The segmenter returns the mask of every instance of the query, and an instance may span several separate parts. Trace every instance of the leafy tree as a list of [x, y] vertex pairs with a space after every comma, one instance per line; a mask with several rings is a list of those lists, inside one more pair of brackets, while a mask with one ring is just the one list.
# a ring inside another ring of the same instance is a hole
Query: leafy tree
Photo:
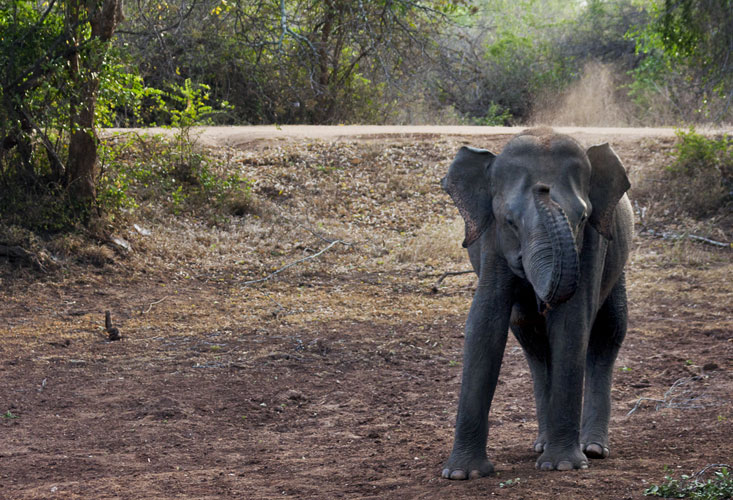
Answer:
[[575, 68], [572, 57], [561, 50], [560, 40], [577, 19], [578, 4], [574, 2], [523, 0], [514, 2], [507, 0], [485, 0], [476, 5], [476, 9], [467, 12], [460, 22], [441, 42], [441, 65], [434, 78], [435, 84], [432, 90], [437, 100], [452, 105], [462, 114], [480, 123], [496, 123], [498, 117], [503, 121], [522, 122], [530, 117], [534, 98], [540, 93], [561, 88], [571, 80]]
[[[0, 128], [0, 172], [6, 185], [19, 181], [29, 188], [52, 185], [86, 212], [94, 201], [97, 175], [97, 140], [94, 127], [96, 102], [99, 89], [99, 75], [104, 63], [107, 48], [117, 25], [122, 19], [122, 0], [50, 0], [42, 4], [26, 0], [1, 0], [0, 5]], [[46, 152], [46, 162], [38, 156], [38, 150]]]
[[649, 0], [650, 22], [639, 26], [630, 33], [644, 59], [635, 73], [637, 85], [632, 90], [641, 98], [647, 92], [662, 88], [668, 92], [681, 118], [690, 121], [701, 118], [709, 118], [717, 122], [729, 117], [733, 98], [733, 0]]
[[234, 106], [230, 121], [254, 123], [323, 123], [365, 121], [379, 121], [385, 111], [387, 87], [400, 80], [431, 43], [431, 37], [457, 8], [453, 1], [367, 0], [356, 2], [344, 0], [183, 0], [168, 9], [157, 9], [157, 2], [140, 1], [128, 5], [128, 22], [120, 34], [118, 45], [127, 47], [133, 61], [139, 61], [140, 72], [148, 85], [163, 88], [167, 82], [181, 82], [186, 78], [211, 86], [213, 101], [226, 100]]

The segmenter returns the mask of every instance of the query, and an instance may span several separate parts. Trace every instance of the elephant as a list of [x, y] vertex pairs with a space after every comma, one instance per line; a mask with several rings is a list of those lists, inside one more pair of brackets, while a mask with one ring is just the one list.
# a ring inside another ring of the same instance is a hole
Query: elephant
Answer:
[[478, 281], [466, 322], [461, 385], [452, 452], [441, 473], [447, 479], [470, 479], [492, 474], [494, 467], [487, 457], [488, 417], [510, 328], [522, 347], [532, 376], [539, 432], [533, 448], [540, 455], [535, 464], [539, 470], [567, 470], [588, 468], [590, 458], [605, 458], [609, 455], [608, 430], [611, 403], [610, 392], [614, 363], [627, 330], [627, 304], [624, 271], [633, 237], [633, 214], [626, 191], [631, 187], [625, 169], [617, 155], [607, 143], [584, 149], [575, 139], [546, 128], [525, 130], [511, 139], [500, 154], [466, 146], [460, 149], [441, 183], [465, 221], [465, 246]]

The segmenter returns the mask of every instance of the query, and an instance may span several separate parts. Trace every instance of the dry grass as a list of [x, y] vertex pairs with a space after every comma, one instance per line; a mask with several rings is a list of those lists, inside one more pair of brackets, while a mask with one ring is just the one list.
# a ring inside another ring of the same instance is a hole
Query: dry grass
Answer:
[[396, 262], [401, 264], [408, 263], [414, 265], [418, 265], [426, 263], [438, 266], [441, 261], [464, 265], [470, 268], [465, 249], [460, 245], [464, 235], [464, 224], [460, 216], [453, 219], [426, 225], [417, 231], [415, 235], [402, 243], [393, 254]]

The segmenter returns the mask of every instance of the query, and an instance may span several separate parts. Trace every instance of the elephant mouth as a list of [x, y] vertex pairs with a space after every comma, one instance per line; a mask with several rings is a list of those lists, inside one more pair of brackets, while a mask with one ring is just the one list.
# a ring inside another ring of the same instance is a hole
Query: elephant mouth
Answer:
[[510, 263], [510, 267], [513, 273], [520, 278], [526, 279], [526, 274], [524, 270], [523, 261], [522, 255], [521, 254], [516, 257], [515, 261]]

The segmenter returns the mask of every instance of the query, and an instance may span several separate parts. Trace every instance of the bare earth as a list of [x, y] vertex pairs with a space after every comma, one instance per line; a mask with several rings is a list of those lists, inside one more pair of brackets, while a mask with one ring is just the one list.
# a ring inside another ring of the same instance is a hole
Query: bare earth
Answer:
[[[460, 144], [470, 144], [498, 151], [518, 129], [475, 127], [284, 127], [214, 127], [201, 131], [200, 141], [229, 168], [257, 181], [253, 192], [261, 204], [259, 214], [213, 224], [178, 216], [144, 215], [138, 221], [150, 234], [130, 228], [121, 234], [133, 247], [100, 266], [72, 264], [45, 275], [0, 261], [0, 499], [472, 498], [498, 496], [509, 499], [635, 499], [666, 474], [694, 473], [709, 464], [733, 463], [733, 262], [731, 250], [640, 235], [628, 269], [631, 326], [618, 360], [612, 396], [611, 456], [580, 472], [538, 472], [531, 446], [537, 432], [529, 371], [517, 342], [509, 340], [490, 418], [489, 455], [498, 473], [479, 480], [453, 483], [438, 476], [450, 451], [461, 372], [462, 330], [476, 281], [470, 274], [446, 278], [435, 291], [432, 286], [443, 272], [469, 268], [460, 246], [462, 227], [456, 211], [437, 183]], [[587, 144], [610, 141], [634, 179], [663, 164], [674, 137], [674, 129], [591, 129], [561, 128]], [[110, 309], [124, 340], [110, 343], [102, 339], [104, 311]], [[245, 284], [306, 257], [311, 257], [261, 283]]]

